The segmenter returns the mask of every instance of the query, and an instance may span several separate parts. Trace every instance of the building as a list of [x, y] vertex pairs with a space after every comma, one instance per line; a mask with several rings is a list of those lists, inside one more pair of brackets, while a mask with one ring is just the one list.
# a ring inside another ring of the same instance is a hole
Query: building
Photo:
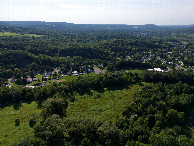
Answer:
[[27, 78], [27, 82], [30, 83], [32, 83], [32, 78]]
[[154, 71], [163, 72], [163, 70], [159, 68], [154, 68]]
[[37, 81], [37, 78], [33, 78], [33, 81]]

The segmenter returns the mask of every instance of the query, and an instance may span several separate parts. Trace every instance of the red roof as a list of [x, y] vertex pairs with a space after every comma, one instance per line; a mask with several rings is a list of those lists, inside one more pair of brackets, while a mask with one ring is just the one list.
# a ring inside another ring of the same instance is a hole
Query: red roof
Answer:
[[32, 83], [32, 78], [27, 78], [27, 81], [30, 82], [31, 81]]

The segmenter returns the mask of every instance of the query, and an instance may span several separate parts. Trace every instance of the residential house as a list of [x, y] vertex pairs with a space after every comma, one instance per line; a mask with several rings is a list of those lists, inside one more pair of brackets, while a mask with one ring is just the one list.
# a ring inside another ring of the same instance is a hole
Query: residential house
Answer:
[[37, 78], [33, 78], [33, 81], [37, 81]]
[[27, 78], [27, 82], [30, 83], [32, 83], [32, 78]]
[[163, 72], [163, 70], [159, 68], [154, 68], [154, 71]]
[[76, 76], [78, 76], [78, 71], [73, 71], [73, 74]]

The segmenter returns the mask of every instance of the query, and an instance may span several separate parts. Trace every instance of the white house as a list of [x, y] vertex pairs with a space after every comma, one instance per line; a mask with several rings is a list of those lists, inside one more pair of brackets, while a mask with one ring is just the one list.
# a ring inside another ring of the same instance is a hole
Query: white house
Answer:
[[163, 72], [163, 70], [159, 68], [154, 68], [154, 71]]

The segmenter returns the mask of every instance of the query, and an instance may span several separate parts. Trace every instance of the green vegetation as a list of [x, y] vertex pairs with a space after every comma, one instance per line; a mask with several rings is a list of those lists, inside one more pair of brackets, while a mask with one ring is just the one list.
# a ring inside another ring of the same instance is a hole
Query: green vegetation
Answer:
[[[45, 82], [44, 80], [44, 83], [48, 83], [59, 82], [63, 82], [70, 81], [79, 77], [80, 76], [76, 76], [72, 75], [71, 76], [62, 74], [59, 76], [55, 77], [52, 75], [51, 74]], [[39, 83], [42, 83], [42, 75], [36, 75], [35, 78], [37, 78], [37, 81], [32, 81], [32, 83], [28, 83], [28, 85]], [[80, 75], [83, 77], [91, 76], [95, 76], [96, 75], [93, 71], [92, 73]], [[14, 83], [13, 85], [15, 85]]]
[[79, 73], [88, 72], [88, 68], [92, 70], [94, 66], [98, 66], [101, 70], [105, 69], [109, 71], [134, 69], [139, 70], [144, 70], [150, 68], [160, 68], [164, 69], [168, 67], [172, 69], [183, 70], [192, 69], [193, 63], [193, 34], [192, 29], [162, 28], [147, 30], [143, 29], [136, 32], [130, 29], [106, 30], [98, 31], [97, 27], [92, 30], [86, 28], [83, 30], [66, 29], [65, 26], [56, 24], [56, 28], [49, 25], [43, 24], [41, 25], [37, 24], [37, 27], [31, 26], [27, 27], [23, 26], [8, 25], [0, 23], [0, 84], [6, 83], [6, 80], [13, 77], [17, 79], [26, 78], [30, 71], [38, 72], [41, 74], [49, 72], [53, 72], [54, 68], [59, 67], [62, 73], [66, 74], [71, 71], [78, 71]]
[[129, 72], [134, 73], [138, 73], [138, 74], [142, 71], [144, 70], [126, 70]]
[[71, 81], [79, 77], [79, 76], [84, 77], [91, 76], [95, 76], [96, 75], [93, 71], [92, 73], [80, 75], [78, 76], [70, 75], [72, 76], [66, 75], [63, 76], [65, 77], [62, 77], [60, 75], [59, 80]]
[[[155, 84], [143, 82], [144, 83], [138, 82], [138, 73], [133, 74], [124, 72], [116, 72], [112, 73], [108, 72], [107, 73], [93, 76], [80, 76], [70, 81], [54, 84], [38, 89], [28, 89], [27, 93], [25, 88], [20, 91], [18, 90], [12, 90], [13, 102], [17, 102], [16, 98], [21, 96], [17, 94], [22, 94], [23, 98], [29, 100], [28, 96], [32, 97], [41, 101], [41, 98], [46, 100], [41, 109], [39, 109], [37, 103], [33, 102], [30, 104], [22, 103], [20, 108], [18, 104], [14, 104], [15, 109], [11, 106], [6, 106], [0, 110], [2, 117], [1, 124], [8, 125], [2, 129], [3, 133], [3, 139], [1, 143], [11, 144], [34, 143], [45, 144], [49, 145], [54, 144], [63, 145], [76, 143], [78, 145], [82, 143], [93, 143], [103, 145], [108, 142], [115, 143], [112, 145], [122, 145], [128, 143], [135, 142], [133, 143], [156, 144], [162, 142], [164, 145], [169, 144], [175, 145], [173, 144], [181, 145], [182, 141], [179, 139], [186, 140], [188, 144], [192, 144], [191, 138], [193, 134], [193, 130], [189, 128], [189, 124], [187, 121], [192, 113], [191, 113], [193, 93], [193, 88], [187, 84], [183, 84], [180, 82], [176, 84]], [[168, 142], [164, 141], [165, 137], [170, 135], [169, 134], [173, 137]], [[10, 92], [7, 88], [7, 92], [2, 91], [1, 93], [3, 97]], [[14, 135], [12, 132], [22, 133], [19, 135]], [[24, 136], [24, 131], [30, 132]], [[100, 86], [99, 81], [104, 81]], [[95, 132], [90, 137], [91, 131]], [[101, 137], [101, 134], [105, 134], [105, 137]], [[34, 137], [33, 130], [35, 128], [35, 135]], [[19, 124], [15, 125], [18, 119]], [[175, 134], [170, 134], [169, 131], [171, 131]], [[158, 139], [154, 140], [156, 136], [158, 136]], [[115, 141], [115, 137], [118, 137], [117, 141]], [[136, 82], [132, 81], [136, 78]], [[127, 82], [124, 82], [124, 77]], [[64, 131], [67, 134], [63, 135]], [[188, 137], [183, 137], [184, 134]]]
[[[33, 115], [38, 117], [39, 116], [41, 111], [43, 111], [39, 108], [37, 108], [38, 104], [35, 102], [33, 102], [29, 104], [27, 103], [15, 104], [10, 106], [2, 107], [0, 109], [0, 144], [7, 145], [11, 145], [19, 143], [22, 141], [27, 139], [28, 138], [33, 139], [34, 135], [33, 132], [33, 128], [30, 128], [29, 123], [30, 118], [33, 116]], [[19, 126], [15, 126], [15, 120], [18, 119], [20, 120], [20, 124]]]
[[[104, 145], [108, 143], [115, 145], [123, 145], [131, 143], [143, 145], [143, 144], [156, 145], [181, 145], [184, 143], [188, 145], [193, 145], [192, 130], [188, 126], [188, 116], [192, 107], [193, 101], [193, 88], [179, 82], [176, 84], [164, 84], [160, 83], [156, 84], [151, 84], [143, 86], [132, 86], [130, 90], [123, 89], [113, 91], [105, 89], [105, 92], [97, 92], [91, 91], [87, 94], [80, 96], [78, 95], [74, 95], [75, 101], [72, 102], [67, 109], [67, 115], [61, 117], [54, 112], [53, 115], [49, 116], [40, 123], [35, 129], [35, 135], [42, 139], [42, 143], [48, 144], [69, 145], [75, 144], [78, 145], [82, 143]], [[46, 132], [51, 134], [45, 135]], [[45, 103], [46, 103], [50, 100], [48, 99]], [[67, 134], [61, 134], [65, 132]]]
[[[6, 145], [104, 145], [122, 146], [124, 145], [154, 145], [158, 146], [165, 145], [176, 146], [189, 145], [194, 145], [194, 119], [193, 110], [194, 86], [193, 57], [194, 49], [193, 40], [194, 28], [161, 27], [153, 26], [141, 26], [136, 29], [127, 26], [115, 25], [78, 25], [62, 23], [30, 22], [24, 22], [23, 26], [18, 24], [14, 25], [15, 22], [6, 23], [0, 22], [0, 144]], [[159, 67], [158, 71], [149, 71]], [[33, 78], [37, 78], [37, 80], [30, 83]], [[34, 85], [34, 88], [28, 85]], [[112, 29], [105, 29], [108, 27]]]
[[44, 35], [30, 34], [22, 34], [18, 33], [6, 32], [0, 32], [0, 36], [9, 36], [7, 37], [12, 36], [17, 36], [22, 37], [20, 36], [31, 37], [43, 37]]
[[91, 92], [82, 96], [78, 95], [74, 97], [75, 101], [68, 106], [67, 111], [67, 115], [68, 117], [85, 118], [90, 117], [94, 117], [97, 119], [104, 121], [115, 120], [120, 116], [122, 112], [130, 102], [133, 98], [133, 94], [137, 89], [142, 87], [137, 86], [133, 86], [126, 89], [118, 89], [114, 91], [108, 90], [106, 89], [102, 92], [91, 91]]
[[11, 36], [18, 35], [20, 34], [8, 32], [0, 32], [0, 36]]

